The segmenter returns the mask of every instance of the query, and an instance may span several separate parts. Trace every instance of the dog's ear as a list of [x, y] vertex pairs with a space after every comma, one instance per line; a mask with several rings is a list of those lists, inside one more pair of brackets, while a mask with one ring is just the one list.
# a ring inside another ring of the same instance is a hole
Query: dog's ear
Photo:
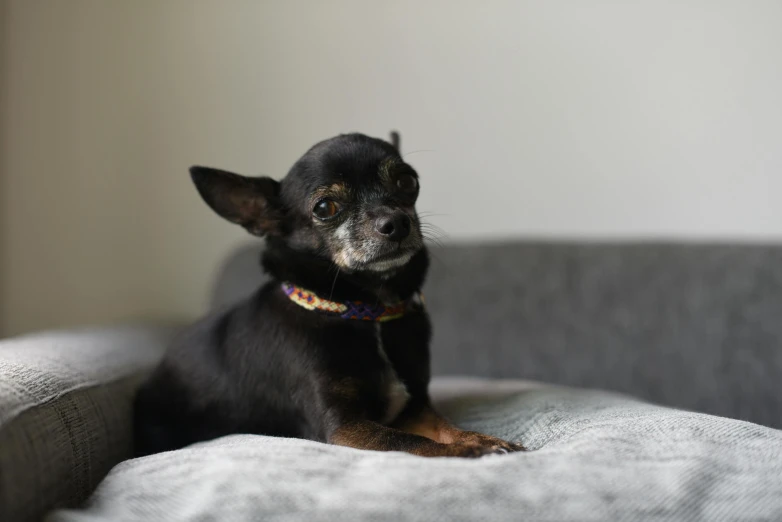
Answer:
[[205, 167], [195, 166], [190, 169], [191, 178], [202, 198], [217, 214], [229, 221], [240, 225], [253, 235], [262, 236], [267, 234], [274, 235], [280, 232], [282, 216], [278, 198], [280, 183], [268, 177], [247, 177], [221, 170]]
[[398, 131], [391, 131], [390, 134], [390, 142], [399, 153], [401, 154], [401, 137]]

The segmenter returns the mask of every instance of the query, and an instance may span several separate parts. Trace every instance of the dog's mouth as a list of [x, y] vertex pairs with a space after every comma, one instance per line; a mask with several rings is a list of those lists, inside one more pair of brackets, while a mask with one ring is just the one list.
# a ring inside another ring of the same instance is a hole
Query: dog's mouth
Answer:
[[424, 246], [420, 231], [415, 225], [407, 236], [398, 241], [378, 237], [377, 233], [367, 233], [366, 226], [360, 227], [353, 225], [348, 221], [339, 227], [336, 234], [331, 238], [330, 247], [332, 258], [336, 265], [345, 270], [352, 271], [383, 272], [390, 274], [406, 265]]
[[390, 251], [373, 256], [365, 263], [365, 269], [380, 272], [390, 270], [401, 267], [408, 263], [418, 250], [417, 248], [405, 247], [399, 246]]
[[407, 264], [420, 249], [418, 242], [404, 245], [400, 244], [372, 245], [361, 245], [365, 248], [348, 245], [340, 249], [335, 255], [334, 260], [341, 268], [352, 271], [389, 272], [400, 268]]

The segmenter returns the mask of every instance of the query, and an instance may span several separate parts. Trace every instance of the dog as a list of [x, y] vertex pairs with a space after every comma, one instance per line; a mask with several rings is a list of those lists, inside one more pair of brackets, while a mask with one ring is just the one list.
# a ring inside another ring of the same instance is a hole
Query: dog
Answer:
[[435, 410], [429, 397], [431, 327], [420, 293], [429, 262], [416, 206], [420, 186], [417, 172], [400, 157], [398, 133], [390, 142], [356, 133], [345, 134], [317, 143], [302, 156], [280, 182], [267, 177], [247, 177], [203, 166], [190, 168], [191, 177], [204, 202], [220, 216], [265, 239], [262, 267], [272, 279], [241, 303], [204, 318], [185, 330], [173, 343], [164, 358], [136, 395], [134, 409], [136, 455], [145, 455], [180, 448], [193, 443], [239, 433], [300, 438], [366, 450], [399, 451], [427, 457], [473, 457], [524, 450], [520, 444], [455, 427]]

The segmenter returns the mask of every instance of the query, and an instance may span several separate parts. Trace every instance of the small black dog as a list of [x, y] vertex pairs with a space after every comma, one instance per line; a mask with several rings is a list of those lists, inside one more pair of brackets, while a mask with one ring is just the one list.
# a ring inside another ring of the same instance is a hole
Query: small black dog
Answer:
[[249, 178], [214, 169], [193, 166], [191, 176], [203, 199], [217, 214], [267, 239], [262, 265], [273, 279], [248, 299], [229, 310], [206, 318], [184, 331], [135, 399], [136, 452], [141, 455], [169, 450], [229, 434], [248, 433], [301, 438], [364, 449], [404, 451], [423, 456], [451, 456], [470, 457], [523, 450], [520, 445], [454, 427], [433, 409], [428, 393], [430, 377], [430, 324], [419, 294], [429, 263], [415, 206], [419, 191], [418, 175], [399, 155], [397, 134], [393, 144], [359, 134], [346, 134], [318, 143], [299, 159], [281, 183], [268, 178]]

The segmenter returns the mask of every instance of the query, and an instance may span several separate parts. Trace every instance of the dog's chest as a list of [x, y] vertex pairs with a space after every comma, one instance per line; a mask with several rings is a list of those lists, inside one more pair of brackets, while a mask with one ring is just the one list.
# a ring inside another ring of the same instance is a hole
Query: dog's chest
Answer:
[[404, 383], [399, 379], [398, 375], [388, 357], [383, 344], [381, 323], [375, 323], [375, 334], [378, 352], [385, 365], [382, 378], [380, 383], [381, 393], [384, 397], [386, 406], [384, 414], [381, 420], [382, 424], [389, 424], [395, 420], [403, 410], [411, 397]]

